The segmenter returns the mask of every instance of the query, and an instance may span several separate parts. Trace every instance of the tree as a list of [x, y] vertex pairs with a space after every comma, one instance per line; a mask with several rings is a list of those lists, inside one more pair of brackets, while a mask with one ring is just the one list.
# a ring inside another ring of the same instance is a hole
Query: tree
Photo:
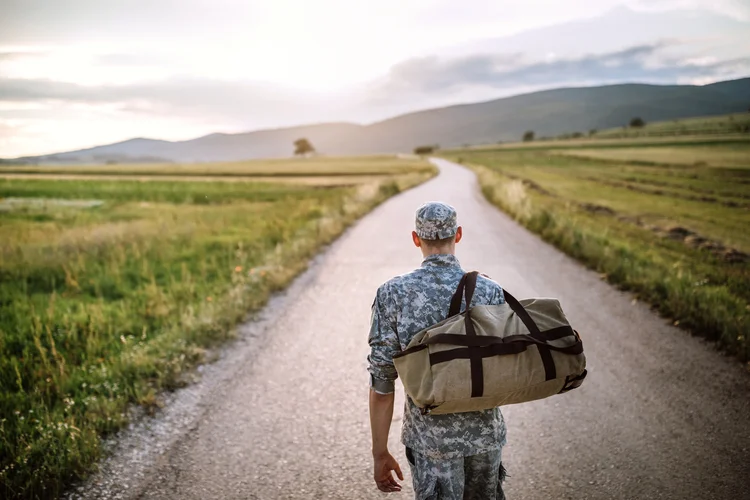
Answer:
[[597, 133], [597, 129], [594, 128], [589, 130], [589, 135], [590, 137], [595, 135]]
[[534, 131], [528, 130], [530, 131], [526, 131], [523, 136], [523, 141], [526, 142], [530, 142], [534, 140], [535, 135]]
[[308, 139], [304, 138], [300, 138], [294, 142], [295, 149], [294, 154], [296, 156], [305, 156], [310, 153], [315, 153], [315, 149]]
[[640, 117], [636, 117], [632, 119], [631, 120], [629, 126], [635, 128], [640, 128], [645, 126], [645, 122]]
[[422, 156], [431, 154], [435, 151], [435, 146], [431, 145], [425, 145], [423, 146], [419, 146], [414, 149], [414, 154]]

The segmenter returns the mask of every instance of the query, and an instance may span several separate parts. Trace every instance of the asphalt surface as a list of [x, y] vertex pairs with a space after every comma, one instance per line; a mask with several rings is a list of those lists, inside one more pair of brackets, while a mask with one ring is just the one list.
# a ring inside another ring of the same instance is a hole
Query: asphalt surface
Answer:
[[[572, 324], [582, 334], [590, 373], [582, 388], [565, 395], [503, 409], [510, 433], [503, 460], [510, 474], [505, 490], [511, 499], [750, 499], [750, 377], [739, 363], [716, 352], [711, 346], [670, 325], [630, 295], [617, 290], [502, 214], [482, 198], [472, 172], [438, 159], [440, 176], [386, 202], [351, 228], [281, 295], [271, 302], [259, 320], [245, 326], [243, 336], [209, 369], [209, 376], [167, 407], [166, 414], [180, 412], [179, 423], [160, 421], [161, 431], [147, 430], [114, 455], [109, 464], [73, 497], [216, 499], [382, 499], [371, 478], [366, 362], [370, 306], [379, 283], [419, 266], [422, 256], [409, 240], [414, 210], [424, 201], [441, 200], [456, 206], [465, 235], [456, 252], [465, 269], [485, 272], [517, 296], [550, 296], [559, 298]], [[403, 396], [399, 387], [390, 444], [406, 473], [408, 466], [399, 441]], [[408, 471], [403, 491], [389, 497], [412, 498]]]

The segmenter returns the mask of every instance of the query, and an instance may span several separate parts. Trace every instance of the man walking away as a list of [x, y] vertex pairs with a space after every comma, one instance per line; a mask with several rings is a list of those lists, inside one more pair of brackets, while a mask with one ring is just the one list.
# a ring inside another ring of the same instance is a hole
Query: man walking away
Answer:
[[[452, 206], [431, 201], [418, 209], [412, 239], [416, 247], [420, 248], [424, 258], [421, 267], [407, 274], [393, 278], [379, 287], [373, 304], [369, 341], [371, 352], [369, 357], [370, 387], [369, 401], [375, 481], [381, 491], [390, 492], [402, 489], [392, 474], [403, 480], [399, 465], [389, 452], [387, 444], [394, 403], [394, 382], [397, 376], [392, 357], [406, 348], [415, 334], [447, 317], [451, 298], [465, 272], [455, 256], [455, 245], [462, 240], [462, 228], [457, 225], [457, 215]], [[416, 500], [483, 500], [504, 499], [502, 487], [505, 471], [501, 462], [501, 451], [506, 439], [506, 427], [499, 408], [477, 412], [436, 415], [423, 414], [407, 395], [404, 411], [402, 437], [412, 474]], [[502, 288], [491, 279], [479, 276], [471, 305], [505, 303]]]

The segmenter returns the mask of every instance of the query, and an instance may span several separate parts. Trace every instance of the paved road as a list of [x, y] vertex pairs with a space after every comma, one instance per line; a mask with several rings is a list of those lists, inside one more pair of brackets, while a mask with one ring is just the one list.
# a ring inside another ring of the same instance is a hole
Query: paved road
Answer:
[[[422, 258], [409, 239], [415, 207], [427, 200], [442, 200], [455, 205], [466, 232], [457, 254], [466, 269], [480, 269], [518, 296], [552, 296], [560, 298], [568, 316], [584, 338], [590, 374], [582, 388], [569, 394], [505, 409], [510, 441], [503, 455], [511, 476], [505, 488], [511, 499], [713, 499], [750, 499], [750, 378], [735, 360], [725, 358], [699, 340], [671, 326], [627, 294], [619, 292], [500, 213], [481, 197], [472, 173], [456, 165], [437, 160], [442, 175], [424, 185], [391, 199], [355, 225], [279, 298], [272, 303], [252, 342], [238, 342], [220, 383], [202, 396], [187, 431], [172, 442], [140, 479], [130, 480], [128, 496], [143, 498], [357, 499], [383, 498], [370, 479], [366, 363], [369, 310], [377, 285], [389, 278], [418, 266]], [[399, 393], [390, 444], [406, 470], [408, 466], [398, 441], [403, 399]], [[399, 499], [412, 496], [408, 482]], [[124, 491], [116, 480], [113, 489]]]

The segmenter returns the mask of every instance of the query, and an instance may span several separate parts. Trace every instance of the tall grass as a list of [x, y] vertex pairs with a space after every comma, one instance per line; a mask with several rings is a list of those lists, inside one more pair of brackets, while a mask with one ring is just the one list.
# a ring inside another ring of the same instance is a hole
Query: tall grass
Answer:
[[333, 240], [350, 223], [384, 199], [427, 178], [430, 173], [416, 173], [354, 188], [319, 189], [240, 183], [234, 185], [100, 182], [1, 181], [0, 190], [4, 196], [41, 196], [57, 198], [96, 198], [106, 200], [102, 207], [75, 211], [46, 208], [0, 215], [5, 221], [0, 249], [0, 497], [47, 498], [58, 496], [68, 483], [84, 476], [101, 456], [100, 437], [118, 429], [128, 420], [128, 406], [135, 403], [154, 409], [159, 405], [159, 392], [186, 384], [190, 367], [205, 360], [206, 349], [233, 336], [232, 327], [300, 272], [319, 247]]

